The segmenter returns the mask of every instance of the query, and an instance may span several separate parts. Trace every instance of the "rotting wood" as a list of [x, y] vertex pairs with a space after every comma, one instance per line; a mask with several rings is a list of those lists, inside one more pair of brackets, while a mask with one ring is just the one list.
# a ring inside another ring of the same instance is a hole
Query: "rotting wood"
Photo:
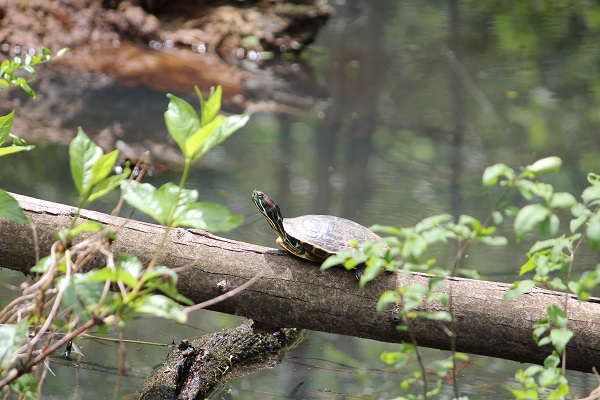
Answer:
[[248, 374], [281, 362], [281, 353], [294, 346], [302, 336], [300, 329], [257, 328], [251, 320], [236, 327], [205, 335], [190, 342], [182, 341], [171, 352], [164, 363], [144, 383], [138, 396], [138, 400], [165, 400], [176, 399], [183, 400], [206, 399], [224, 380]]
[[[358, 288], [354, 275], [342, 269], [319, 270], [316, 264], [296, 258], [285, 252], [223, 238], [197, 230], [173, 229], [158, 263], [179, 270], [179, 292], [198, 303], [213, 298], [244, 283], [259, 273], [264, 274], [255, 284], [238, 295], [210, 307], [217, 311], [244, 316], [271, 326], [294, 327], [355, 336], [389, 342], [399, 342], [406, 338], [396, 328], [398, 321], [396, 310], [393, 306], [381, 313], [376, 312], [376, 305], [381, 293], [415, 282], [427, 284], [429, 278], [420, 274], [410, 279], [400, 274], [390, 274], [379, 277], [362, 289]], [[549, 346], [540, 348], [532, 341], [532, 324], [545, 314], [549, 304], [561, 305], [565, 294], [536, 288], [513, 301], [501, 301], [508, 284], [459, 278], [448, 279], [442, 290], [448, 292], [451, 284], [458, 331], [457, 350], [524, 362], [541, 363], [551, 350]], [[575, 335], [567, 347], [567, 365], [571, 369], [589, 372], [593, 366], [600, 366], [600, 300], [595, 298], [588, 302], [581, 302], [571, 297], [569, 301], [569, 327]], [[116, 218], [102, 213], [83, 211], [80, 218], [118, 226], [125, 224], [113, 245], [115, 252], [127, 252], [135, 255], [147, 263], [158, 245], [164, 230], [161, 226]], [[36, 225], [42, 254], [48, 253], [55, 232], [69, 226], [76, 209], [71, 207], [22, 196], [15, 195], [31, 221]], [[35, 261], [31, 227], [18, 225], [6, 220], [0, 220], [0, 259], [4, 267], [26, 272]], [[449, 349], [449, 340], [440, 322], [420, 319], [412, 323], [421, 346]], [[442, 306], [431, 305], [429, 311], [438, 311]]]

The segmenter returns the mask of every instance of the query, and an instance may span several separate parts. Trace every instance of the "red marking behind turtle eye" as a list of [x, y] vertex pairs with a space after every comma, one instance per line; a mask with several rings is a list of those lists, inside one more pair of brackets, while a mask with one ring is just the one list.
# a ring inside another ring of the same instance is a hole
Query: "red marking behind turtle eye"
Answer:
[[265, 195], [263, 198], [265, 201], [270, 207], [274, 207], [275, 205], [276, 204], [267, 197]]

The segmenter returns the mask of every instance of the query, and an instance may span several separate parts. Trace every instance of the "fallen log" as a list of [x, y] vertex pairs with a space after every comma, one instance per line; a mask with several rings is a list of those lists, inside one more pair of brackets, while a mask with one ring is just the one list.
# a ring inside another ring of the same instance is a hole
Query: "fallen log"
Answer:
[[[398, 330], [397, 306], [378, 313], [375, 307], [381, 293], [415, 282], [427, 284], [428, 276], [416, 275], [410, 279], [401, 274], [390, 274], [379, 277], [364, 288], [359, 289], [353, 274], [341, 269], [322, 271], [313, 263], [296, 258], [285, 252], [223, 238], [198, 230], [173, 229], [158, 264], [179, 269], [179, 291], [198, 304], [235, 288], [257, 275], [262, 274], [255, 284], [237, 295], [209, 307], [213, 310], [247, 317], [273, 327], [293, 327], [354, 336], [389, 342], [400, 342], [407, 337]], [[563, 304], [565, 294], [536, 288], [515, 300], [501, 301], [508, 284], [451, 277], [441, 289], [452, 294], [458, 332], [457, 351], [510, 359], [523, 362], [541, 363], [551, 350], [548, 346], [540, 348], [532, 341], [532, 324], [545, 314], [549, 304]], [[567, 348], [567, 365], [569, 369], [591, 372], [592, 366], [600, 366], [600, 299], [582, 302], [570, 297], [569, 302], [569, 328], [575, 333]], [[160, 242], [165, 229], [156, 225], [123, 219], [96, 212], [84, 211], [80, 217], [82, 221], [91, 220], [106, 224], [123, 225], [113, 246], [114, 251], [132, 253], [147, 263]], [[69, 226], [76, 208], [18, 195], [14, 195], [37, 229], [42, 254], [47, 253], [54, 240], [53, 233]], [[19, 225], [7, 220], [0, 220], [0, 259], [3, 267], [27, 272], [34, 263], [34, 246], [31, 227]], [[412, 323], [420, 345], [448, 350], [450, 342], [441, 322], [419, 319]], [[430, 305], [430, 311], [441, 311], [442, 305]]]
[[166, 360], [145, 382], [137, 396], [139, 400], [184, 400], [207, 399], [224, 380], [246, 375], [280, 363], [282, 359], [280, 353], [296, 345], [302, 338], [302, 332], [292, 328], [257, 328], [251, 321], [247, 322], [236, 327], [202, 336], [190, 342], [186, 340], [181, 342], [171, 351]]

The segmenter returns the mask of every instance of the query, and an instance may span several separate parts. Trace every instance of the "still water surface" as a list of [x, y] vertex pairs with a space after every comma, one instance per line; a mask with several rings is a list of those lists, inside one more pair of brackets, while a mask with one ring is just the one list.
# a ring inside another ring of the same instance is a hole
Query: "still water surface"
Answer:
[[[487, 2], [340, 1], [333, 2], [337, 12], [308, 52], [307, 65], [314, 77], [313, 86], [297, 88], [294, 94], [314, 104], [312, 110], [291, 115], [256, 113], [247, 127], [212, 152], [194, 173], [188, 186], [199, 189], [203, 200], [221, 202], [246, 218], [242, 226], [227, 237], [273, 247], [275, 235], [249, 199], [253, 188], [263, 190], [278, 201], [285, 216], [319, 213], [334, 214], [365, 224], [408, 226], [436, 213], [468, 214], [484, 219], [497, 198], [499, 191], [481, 187], [481, 173], [489, 165], [500, 161], [518, 168], [550, 154], [560, 156], [565, 164], [560, 174], [548, 180], [564, 191], [579, 193], [586, 184], [586, 172], [600, 172], [599, 142], [600, 102], [598, 9], [541, 2], [515, 7]], [[287, 355], [280, 366], [231, 381], [215, 398], [379, 399], [396, 397], [406, 373], [380, 363], [379, 353], [397, 349], [394, 345], [309, 331], [305, 342]], [[121, 132], [126, 142], [167, 141], [162, 115], [168, 102], [163, 93], [111, 82], [100, 87], [80, 89], [76, 98], [65, 96], [64, 101], [82, 105], [61, 122], [61, 129], [82, 128], [93, 137], [104, 129]], [[67, 147], [40, 143], [36, 152], [1, 159], [0, 188], [74, 206], [76, 197], [69, 178]], [[44, 398], [69, 398], [76, 389], [82, 398], [111, 398], [117, 381], [115, 345], [95, 340], [84, 340], [85, 365], [78, 373], [57, 361], [44, 389]], [[473, 399], [509, 399], [504, 386], [513, 382], [512, 375], [524, 365], [475, 355], [471, 366], [459, 371], [462, 392]], [[240, 318], [201, 311], [185, 327], [158, 320], [137, 321], [125, 334], [128, 339], [168, 343], [235, 325]], [[529, 246], [525, 244], [498, 248], [473, 249], [464, 263], [492, 280], [513, 280]], [[131, 344], [126, 352], [133, 372], [121, 381], [122, 393], [131, 392], [166, 355], [165, 347]], [[591, 375], [572, 373], [571, 384], [577, 395], [585, 396], [597, 384]], [[177, 178], [177, 167], [171, 167], [148, 180], [157, 185]], [[596, 256], [588, 255], [576, 266], [580, 270], [597, 263]], [[436, 256], [441, 264], [454, 257], [442, 250]], [[444, 358], [446, 353], [428, 349], [427, 358]], [[115, 198], [94, 207], [109, 212]], [[9, 272], [6, 279], [19, 281]]]

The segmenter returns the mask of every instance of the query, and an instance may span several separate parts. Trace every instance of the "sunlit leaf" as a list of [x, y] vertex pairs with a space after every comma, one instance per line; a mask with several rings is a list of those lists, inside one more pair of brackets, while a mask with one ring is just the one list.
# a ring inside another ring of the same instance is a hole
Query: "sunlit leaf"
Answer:
[[599, 200], [600, 198], [600, 185], [594, 185], [588, 187], [583, 191], [581, 196], [585, 204], [588, 204], [595, 200]]
[[105, 268], [97, 269], [93, 270], [86, 274], [85, 275], [87, 281], [92, 282], [102, 282], [109, 281], [115, 283], [119, 281], [128, 286], [132, 288], [136, 286], [137, 282], [136, 277], [132, 275], [127, 271], [121, 268], [103, 267]]
[[16, 199], [15, 199], [7, 192], [1, 189], [0, 190], [0, 219], [9, 219], [19, 224], [27, 224], [29, 221], [26, 215], [20, 206]]
[[194, 155], [186, 153], [186, 142], [194, 133], [200, 129], [201, 125], [200, 120], [196, 112], [188, 102], [178, 97], [171, 94], [166, 94], [170, 101], [169, 102], [168, 109], [164, 114], [165, 122], [170, 135], [179, 146], [185, 157], [190, 158]]
[[481, 242], [490, 246], [506, 246], [508, 242], [508, 240], [504, 237], [499, 237], [501, 236], [494, 237], [489, 236], [480, 238]]
[[142, 314], [148, 314], [173, 320], [180, 323], [185, 323], [187, 320], [187, 313], [184, 307], [168, 297], [161, 295], [152, 295], [150, 296], [146, 296], [140, 299], [135, 305], [135, 312]]
[[71, 233], [73, 237], [74, 237], [80, 233], [85, 232], [98, 232], [104, 229], [104, 227], [100, 224], [96, 222], [92, 221], [87, 221], [78, 225], [78, 226], [71, 230]]
[[188, 227], [205, 230], [213, 232], [218, 231], [224, 232], [229, 231], [237, 227], [244, 219], [240, 216], [232, 216], [227, 208], [217, 203], [201, 202], [183, 205], [178, 207], [174, 215], [172, 223], [172, 227]]
[[507, 177], [507, 179], [513, 179], [515, 175], [513, 170], [505, 164], [496, 164], [486, 168], [483, 174], [482, 178], [482, 182], [484, 186], [490, 186], [495, 185], [500, 177]]
[[201, 122], [203, 127], [214, 120], [220, 110], [221, 106], [222, 92], [222, 88], [220, 84], [216, 88], [212, 87], [207, 100], [203, 101], [202, 95], [199, 89], [196, 86], [195, 88], [198, 95], [201, 100]]
[[69, 48], [62, 48], [56, 53], [56, 57], [60, 57], [62, 56], [70, 50]]
[[346, 260], [352, 256], [351, 253], [347, 252], [343, 252], [341, 253], [335, 254], [329, 257], [322, 263], [321, 268], [322, 269], [324, 270], [335, 266], [342, 265], [343, 265]]
[[27, 146], [15, 146], [1, 147], [0, 150], [0, 156], [3, 156], [11, 154], [18, 153], [16, 152], [28, 151], [36, 147], [33, 145], [29, 145]]
[[119, 154], [119, 150], [115, 150], [111, 152], [103, 155], [96, 161], [92, 167], [92, 185], [93, 185], [103, 180], [111, 174], [114, 166], [117, 160]]
[[550, 333], [550, 337], [553, 344], [559, 354], [562, 354], [566, 346], [573, 336], [573, 332], [569, 330], [559, 329], [553, 329]]
[[[133, 181], [126, 180], [121, 182], [121, 186], [124, 196], [125, 201], [133, 207], [155, 219], [160, 225], [167, 225], [180, 188], [172, 183], [167, 183], [163, 185], [158, 189], [147, 183], [143, 184]], [[191, 190], [185, 189], [181, 191], [178, 202], [178, 209], [182, 209], [197, 198], [198, 194], [196, 190]]]
[[525, 280], [519, 281], [513, 283], [510, 287], [505, 293], [503, 297], [503, 301], [511, 300], [527, 292], [534, 287], [535, 282], [532, 280]]
[[190, 158], [198, 158], [207, 152], [205, 149], [207, 142], [213, 134], [214, 136], [217, 130], [225, 118], [223, 115], [217, 115], [214, 119], [203, 126], [191, 136], [187, 140], [185, 145], [186, 149], [186, 155]]
[[46, 272], [53, 262], [53, 258], [50, 256], [46, 256], [39, 260], [30, 270], [33, 273], [38, 273], [42, 274]]
[[557, 192], [552, 195], [549, 205], [552, 208], [571, 208], [578, 202], [572, 194], [565, 192]]
[[552, 156], [541, 159], [526, 167], [525, 170], [532, 173], [537, 177], [546, 174], [557, 172], [560, 168], [562, 164], [562, 160], [558, 157]]
[[577, 231], [587, 220], [587, 216], [585, 215], [580, 215], [580, 216], [570, 221], [570, 231], [573, 233]]
[[119, 186], [121, 182], [128, 178], [130, 171], [126, 171], [118, 175], [114, 175], [104, 179], [93, 186], [92, 190], [87, 199], [88, 203], [90, 203], [106, 195], [114, 190]]
[[13, 110], [8, 114], [4, 116], [0, 117], [0, 146], [4, 144], [8, 137], [9, 136], [14, 117], [15, 111]]
[[193, 155], [193, 159], [197, 160], [236, 131], [243, 127], [249, 120], [251, 114], [248, 113], [240, 115], [232, 115], [223, 119], [219, 127], [212, 135], [208, 136], [201, 148]]
[[102, 156], [103, 152], [94, 142], [90, 140], [79, 126], [77, 136], [71, 142], [69, 147], [70, 163], [70, 167], [73, 180], [80, 196], [85, 197], [91, 189], [93, 182], [93, 174], [92, 169], [94, 165]]

